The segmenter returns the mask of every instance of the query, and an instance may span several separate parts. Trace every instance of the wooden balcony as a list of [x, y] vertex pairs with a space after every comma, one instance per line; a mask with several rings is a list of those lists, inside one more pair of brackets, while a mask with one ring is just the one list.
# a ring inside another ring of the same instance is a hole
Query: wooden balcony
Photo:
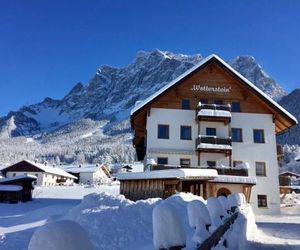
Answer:
[[199, 122], [200, 121], [206, 121], [223, 122], [224, 124], [228, 124], [231, 120], [231, 118], [230, 105], [225, 105], [207, 104], [203, 104], [199, 103], [198, 106], [198, 108], [196, 112], [196, 116]]
[[223, 153], [226, 155], [231, 155], [232, 149], [231, 142], [231, 138], [221, 138], [214, 136], [199, 136], [196, 140], [196, 150], [200, 152], [213, 153]]
[[277, 147], [277, 158], [278, 160], [282, 160], [284, 156], [283, 147], [282, 145], [278, 144], [277, 145], [276, 149]]

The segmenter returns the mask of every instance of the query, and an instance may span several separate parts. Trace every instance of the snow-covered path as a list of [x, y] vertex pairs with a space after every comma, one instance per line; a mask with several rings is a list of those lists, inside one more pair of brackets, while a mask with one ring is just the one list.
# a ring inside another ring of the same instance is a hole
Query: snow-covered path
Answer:
[[259, 231], [255, 235], [251, 236], [251, 240], [248, 245], [248, 249], [277, 250], [300, 250], [300, 206], [299, 204], [293, 207], [286, 207], [282, 208], [282, 215], [271, 216], [267, 215], [261, 216], [256, 216], [256, 221]]

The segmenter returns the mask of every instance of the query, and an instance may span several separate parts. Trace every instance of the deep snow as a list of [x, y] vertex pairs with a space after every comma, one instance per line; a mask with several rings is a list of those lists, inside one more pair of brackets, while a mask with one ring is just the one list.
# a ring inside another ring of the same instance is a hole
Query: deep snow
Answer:
[[[14, 204], [0, 204], [0, 249], [5, 250], [12, 249], [16, 250], [23, 249], [27, 249], [30, 239], [37, 228], [49, 222], [65, 220], [72, 220], [80, 224], [88, 234], [92, 242], [96, 249], [153, 249], [152, 216], [152, 212], [154, 207], [162, 201], [159, 199], [152, 199], [135, 202], [130, 201], [119, 195], [119, 185], [111, 186], [91, 186], [55, 187], [40, 187], [35, 190], [34, 198], [33, 202]], [[257, 221], [258, 231], [255, 228], [249, 231], [248, 240], [242, 250], [255, 249], [300, 249], [300, 204], [293, 203], [297, 205], [286, 207], [282, 207], [282, 215], [278, 216], [256, 216]], [[195, 249], [195, 244], [192, 240], [195, 230], [189, 226], [187, 210], [187, 204], [192, 200], [194, 196], [187, 194], [182, 196], [176, 195], [170, 198], [168, 202], [177, 208], [184, 226], [184, 229], [187, 234], [187, 249]], [[300, 195], [291, 195], [282, 201], [299, 198]], [[227, 236], [235, 239], [238, 232], [233, 232]], [[104, 191], [108, 193], [99, 195], [99, 193]], [[80, 202], [84, 195], [88, 196]], [[95, 192], [98, 194], [90, 194]]]

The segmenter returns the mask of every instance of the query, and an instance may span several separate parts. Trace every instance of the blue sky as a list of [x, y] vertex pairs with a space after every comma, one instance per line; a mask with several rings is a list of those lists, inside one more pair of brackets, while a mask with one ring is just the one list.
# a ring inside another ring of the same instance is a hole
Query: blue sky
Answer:
[[35, 103], [42, 100], [46, 97], [61, 98], [79, 81], [87, 83], [100, 65], [125, 66], [131, 62], [139, 50], [149, 51], [155, 48], [188, 54], [200, 53], [205, 56], [215, 53], [227, 60], [239, 55], [253, 55], [266, 71], [289, 92], [299, 86], [300, 58], [300, 1], [271, 1], [259, 0], [255, 1], [225, 0], [192, 1], [176, 0], [129, 1], [95, 0], [82, 1], [56, 0], [27, 0], [0, 0], [0, 117], [11, 110], [16, 110], [23, 105]]

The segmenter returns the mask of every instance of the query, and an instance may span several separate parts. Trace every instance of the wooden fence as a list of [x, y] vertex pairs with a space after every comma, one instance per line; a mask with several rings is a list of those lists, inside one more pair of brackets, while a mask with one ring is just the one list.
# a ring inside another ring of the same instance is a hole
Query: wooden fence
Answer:
[[215, 232], [200, 245], [198, 246], [197, 250], [210, 250], [210, 249], [218, 244], [221, 238], [224, 234], [234, 222], [238, 216], [238, 212], [235, 212], [235, 213], [225, 220], [224, 224], [219, 227]]

